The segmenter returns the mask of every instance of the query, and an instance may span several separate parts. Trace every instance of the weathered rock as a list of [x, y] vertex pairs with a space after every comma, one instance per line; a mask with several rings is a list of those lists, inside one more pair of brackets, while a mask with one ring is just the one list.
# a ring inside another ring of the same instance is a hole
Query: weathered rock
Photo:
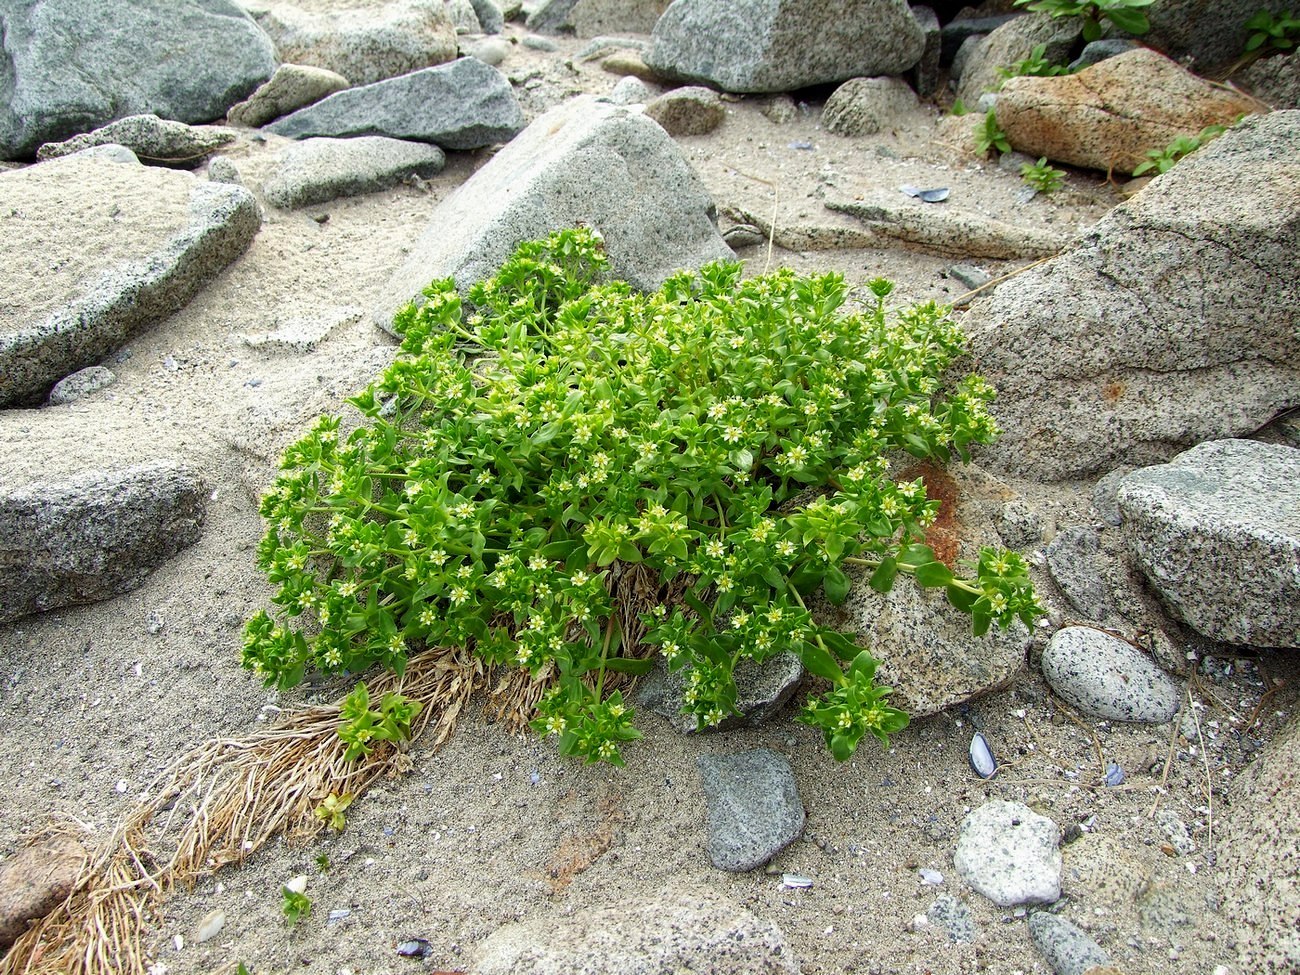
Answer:
[[278, 4], [256, 15], [257, 22], [273, 39], [282, 61], [327, 69], [345, 77], [357, 85], [366, 85], [453, 60], [457, 54], [456, 34], [442, 0], [396, 0], [377, 9], [342, 10], [332, 13], [309, 13], [288, 4]]
[[656, 98], [647, 105], [645, 114], [660, 124], [671, 136], [689, 136], [707, 134], [721, 125], [726, 116], [726, 110], [718, 93], [709, 88], [691, 86], [670, 91]]
[[1071, 61], [1068, 67], [1071, 72], [1076, 72], [1105, 60], [1136, 49], [1140, 46], [1137, 41], [1126, 38], [1104, 38], [1086, 44], [1078, 57]]
[[233, 129], [220, 126], [193, 127], [180, 122], [159, 119], [156, 115], [137, 115], [120, 119], [94, 131], [57, 143], [47, 143], [38, 148], [37, 157], [40, 161], [67, 156], [91, 147], [103, 145], [121, 145], [132, 151], [142, 162], [195, 169], [210, 154], [235, 141], [237, 134]]
[[1146, 48], [1137, 48], [1084, 69], [1076, 74], [1053, 77], [1023, 76], [1007, 80], [999, 93], [996, 106], [997, 120], [1013, 147], [1034, 156], [1088, 168], [1129, 173], [1153, 151], [1161, 151], [1178, 136], [1194, 135], [1210, 124], [1229, 125], [1258, 106], [1250, 99], [1231, 90], [1211, 85], [1165, 57]]
[[392, 187], [412, 176], [429, 177], [441, 171], [445, 164], [445, 154], [436, 146], [376, 136], [364, 136], [351, 139], [308, 139], [287, 148], [282, 155], [276, 170], [264, 186], [264, 193], [268, 202], [277, 207], [288, 209], [320, 203], [341, 197], [376, 192]]
[[21, 850], [0, 866], [0, 952], [7, 950], [26, 928], [28, 921], [44, 917], [69, 895], [87, 855], [80, 843], [70, 837], [54, 835]]
[[[1006, 13], [975, 17], [962, 15], [972, 11], [968, 7], [954, 19], [943, 25], [941, 29], [942, 48], [941, 53], [941, 64], [952, 65], [960, 49], [973, 38], [983, 39], [1007, 22], [1024, 14], [1016, 13]], [[957, 81], [962, 74], [954, 68], [952, 78]]]
[[1300, 375], [1300, 276], [1295, 275], [1295, 254], [1300, 251], [1300, 209], [1293, 189], [1300, 176], [1300, 112], [1280, 112], [1248, 121], [1183, 161], [1106, 216], [1063, 255], [1008, 282], [974, 304], [962, 323], [971, 341], [973, 367], [999, 389], [1016, 391], [993, 406], [1004, 435], [981, 453], [981, 463], [990, 468], [1057, 480], [1109, 470], [1119, 465], [1160, 463], [1182, 447], [1206, 440], [1250, 434], [1295, 401]]
[[655, 92], [650, 86], [640, 79], [632, 76], [628, 76], [621, 79], [615, 86], [608, 97], [610, 102], [617, 105], [646, 104], [655, 97]]
[[1064, 918], [1044, 911], [1038, 911], [1030, 916], [1029, 927], [1031, 938], [1035, 946], [1051, 966], [1055, 975], [1084, 975], [1098, 966], [1107, 966], [1110, 962], [1109, 955], [1084, 931]]
[[476, 10], [470, 0], [445, 0], [444, 5], [456, 35], [476, 35], [483, 32]]
[[291, 138], [376, 135], [434, 143], [445, 149], [465, 150], [508, 141], [524, 127], [524, 117], [508, 80], [496, 69], [474, 58], [462, 58], [450, 63], [339, 92], [266, 126], [268, 131]]
[[1235, 63], [1242, 54], [1249, 34], [1244, 25], [1257, 11], [1266, 10], [1276, 15], [1295, 10], [1293, 0], [1155, 0], [1146, 11], [1151, 30], [1141, 38], [1142, 42], [1183, 63], [1201, 75], [1218, 77]]
[[940, 23], [937, 14], [930, 6], [912, 5], [911, 10], [923, 32], [924, 44], [920, 59], [908, 75], [915, 90], [921, 97], [930, 98], [937, 93], [942, 82], [941, 71], [941, 57], [942, 39]]
[[48, 404], [52, 406], [68, 404], [109, 386], [116, 382], [116, 375], [109, 369], [102, 366], [89, 366], [66, 377], [55, 384], [48, 397]]
[[617, 52], [602, 59], [601, 64], [602, 69], [609, 73], [626, 77], [634, 77], [647, 82], [656, 82], [660, 80], [658, 74], [648, 66], [641, 57], [634, 53], [629, 52]]
[[844, 136], [854, 136], [874, 134], [897, 123], [899, 117], [916, 108], [918, 104], [916, 95], [907, 83], [897, 78], [852, 78], [834, 91], [823, 108], [823, 124], [828, 130]]
[[0, 74], [0, 159], [29, 158], [42, 143], [59, 141], [122, 117], [149, 113], [188, 123], [211, 122], [273, 73], [276, 58], [270, 41], [232, 0], [134, 0], [130, 3], [107, 3], [102, 0], [45, 0], [41, 2], [9, 2], [1, 12], [5, 69]]
[[784, 756], [766, 749], [755, 749], [732, 755], [702, 755], [697, 759], [707, 803], [707, 850], [714, 867], [733, 872], [744, 872], [764, 865], [779, 852], [802, 835], [805, 817], [789, 762]]
[[210, 160], [207, 167], [207, 176], [210, 181], [234, 185], [243, 185], [243, 179], [237, 166], [228, 156], [217, 156]]
[[1069, 242], [1069, 238], [1059, 233], [1041, 230], [994, 219], [974, 211], [946, 210], [920, 203], [897, 205], [880, 196], [863, 200], [838, 197], [828, 194], [823, 203], [828, 209], [852, 215], [881, 237], [907, 241], [933, 253], [957, 257], [1009, 258], [1014, 257], [1040, 257], [1059, 253]]
[[954, 866], [964, 882], [1002, 907], [1033, 903], [1049, 903], [1059, 899], [1062, 863], [1059, 847], [1059, 829], [1054, 822], [1018, 802], [992, 800], [975, 809], [963, 819], [954, 856]]
[[308, 317], [291, 317], [277, 323], [277, 327], [271, 331], [241, 336], [241, 342], [250, 347], [274, 354], [302, 354], [312, 352], [338, 328], [361, 321], [365, 316], [365, 310], [356, 306], [333, 306]]
[[333, 71], [308, 65], [282, 64], [276, 70], [273, 76], [246, 100], [230, 108], [227, 117], [230, 123], [252, 127], [259, 127], [298, 109], [314, 103], [327, 96], [350, 87], [350, 80]]
[[1174, 458], [1170, 463], [1136, 471], [1126, 476], [1118, 493], [1126, 540], [1140, 568], [1165, 602], [1190, 626], [1212, 639], [1234, 644], [1300, 648], [1300, 449], [1241, 440], [1206, 442]]
[[462, 56], [473, 57], [489, 65], [497, 67], [508, 58], [513, 49], [513, 45], [506, 39], [498, 36], [486, 36], [466, 41], [461, 44], [460, 52]]
[[1062, 629], [1053, 635], [1043, 653], [1042, 666], [1044, 676], [1055, 692], [1069, 704], [1088, 715], [1104, 719], [1131, 722], [1164, 723], [1171, 719], [1179, 708], [1179, 691], [1173, 683], [1143, 652], [1127, 642], [1097, 629], [1076, 626]]
[[53, 608], [102, 600], [137, 587], [152, 570], [199, 538], [209, 491], [195, 471], [169, 460], [47, 477], [7, 473], [0, 480], [0, 587], [6, 594], [0, 609], [0, 623]]
[[1072, 607], [1086, 619], [1103, 624], [1119, 622], [1120, 616], [1111, 593], [1111, 589], [1103, 571], [1100, 533], [1093, 527], [1075, 526], [1065, 529], [1056, 535], [1046, 549], [1047, 566], [1051, 575]]
[[802, 662], [793, 652], [781, 652], [759, 664], [749, 660], [741, 661], [734, 673], [737, 692], [736, 708], [739, 713], [727, 716], [717, 726], [700, 729], [696, 716], [682, 714], [685, 699], [686, 683], [683, 671], [672, 672], [659, 665], [638, 684], [635, 693], [638, 706], [653, 711], [685, 733], [722, 731], [737, 727], [759, 725], [773, 716], [793, 695], [804, 673]]
[[488, 34], [496, 34], [501, 32], [504, 26], [505, 18], [501, 7], [497, 0], [470, 0], [472, 6], [482, 30]]
[[780, 930], [773, 923], [760, 920], [736, 904], [704, 889], [687, 892], [677, 888], [654, 897], [593, 908], [558, 918], [546, 918], [500, 928], [475, 949], [470, 975], [657, 975], [698, 970], [705, 959], [709, 975], [798, 975], [800, 968]]
[[102, 359], [134, 334], [174, 312], [246, 249], [260, 226], [260, 212], [252, 195], [244, 188], [200, 181], [185, 173], [141, 166], [123, 147], [97, 147], [77, 155], [0, 175], [0, 265], [7, 271], [0, 279], [0, 405], [38, 402], [58, 379]]
[[734, 257], [717, 232], [713, 202], [673, 141], [660, 126], [636, 112], [586, 97], [571, 100], [540, 117], [452, 194], [434, 211], [427, 229], [413, 245], [408, 261], [395, 273], [376, 312], [376, 323], [388, 328], [394, 312], [417, 295], [432, 279], [452, 276], [463, 289], [493, 273], [519, 243], [582, 222], [601, 231], [614, 274], [641, 289], [655, 289], [674, 271]]
[[1264, 58], [1248, 66], [1237, 75], [1234, 80], [1275, 109], [1300, 109], [1300, 51], [1293, 51], [1289, 54]]
[[1011, 19], [992, 30], [983, 44], [972, 47], [962, 68], [957, 96], [968, 105], [975, 105], [985, 92], [999, 90], [1004, 83], [997, 69], [1008, 68], [1031, 55], [1037, 46], [1044, 46], [1043, 58], [1050, 63], [1063, 64], [1069, 61], [1071, 51], [1081, 34], [1082, 22], [1079, 18], [1054, 17], [1046, 13], [1033, 13]]
[[665, 77], [705, 83], [734, 92], [778, 92], [865, 76], [899, 74], [918, 63], [924, 48], [923, 32], [904, 0], [677, 0], [661, 15], [653, 31], [654, 43], [646, 64]]
[[1300, 969], [1300, 804], [1294, 800], [1300, 792], [1300, 717], [1293, 713], [1288, 725], [1234, 782], [1228, 795], [1228, 814], [1216, 816], [1215, 851], [1224, 913], [1233, 921], [1237, 938], [1239, 970], [1264, 975], [1289, 975]]
[[937, 897], [926, 913], [930, 921], [942, 927], [946, 932], [950, 941], [956, 943], [970, 943], [976, 940], [976, 927], [970, 911], [966, 904], [952, 895], [944, 894]]
[[541, 34], [559, 34], [571, 29], [570, 16], [577, 0], [541, 0], [527, 17], [525, 23], [528, 30]]
[[650, 34], [661, 15], [672, 0], [577, 0], [569, 16], [569, 21], [578, 37], [583, 38], [615, 33]]

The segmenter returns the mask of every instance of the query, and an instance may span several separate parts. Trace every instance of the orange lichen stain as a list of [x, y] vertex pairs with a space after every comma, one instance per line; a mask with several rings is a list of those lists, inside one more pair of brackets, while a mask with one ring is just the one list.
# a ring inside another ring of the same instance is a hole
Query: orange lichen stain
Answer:
[[925, 462], [908, 468], [902, 475], [900, 481], [911, 481], [921, 477], [929, 499], [941, 502], [935, 522], [926, 530], [925, 543], [933, 549], [937, 558], [951, 569], [955, 565], [959, 551], [963, 527], [957, 514], [961, 491], [960, 486], [945, 469], [931, 463]]
[[1102, 392], [1103, 399], [1109, 404], [1113, 404], [1124, 395], [1126, 388], [1124, 383], [1117, 381], [1113, 381], [1104, 386]]

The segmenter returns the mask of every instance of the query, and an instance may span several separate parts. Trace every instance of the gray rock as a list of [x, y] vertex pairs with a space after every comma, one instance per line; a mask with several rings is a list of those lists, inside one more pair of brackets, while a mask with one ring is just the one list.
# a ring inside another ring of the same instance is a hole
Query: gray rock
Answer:
[[1036, 547], [1043, 540], [1043, 527], [1042, 520], [1037, 511], [1022, 498], [1016, 497], [1006, 501], [998, 508], [995, 516], [998, 534], [1004, 544], [1010, 549], [1024, 550]]
[[207, 168], [208, 179], [213, 182], [243, 186], [243, 180], [237, 165], [229, 158], [225, 156], [215, 156], [209, 162]]
[[284, 152], [275, 171], [263, 188], [267, 201], [278, 208], [289, 209], [321, 203], [341, 197], [383, 191], [413, 176], [427, 178], [441, 171], [445, 164], [445, 154], [436, 146], [375, 136], [364, 136], [351, 139], [308, 139], [290, 146]]
[[350, 87], [351, 82], [341, 74], [327, 69], [306, 65], [282, 64], [276, 70], [273, 76], [246, 100], [230, 108], [227, 117], [230, 123], [252, 127], [259, 127], [298, 109], [314, 103], [327, 96]]
[[527, 17], [525, 23], [528, 30], [541, 34], [558, 34], [571, 30], [570, 16], [577, 0], [542, 0]]
[[949, 940], [955, 943], [973, 943], [976, 938], [976, 927], [970, 911], [966, 904], [949, 894], [944, 894], [937, 897], [926, 913], [930, 921], [942, 927], [948, 935]]
[[1000, 906], [1053, 902], [1060, 897], [1062, 858], [1058, 847], [1059, 829], [1056, 823], [1018, 802], [992, 800], [975, 809], [963, 819], [954, 857], [956, 871], [970, 887]]
[[209, 491], [195, 472], [175, 462], [162, 460], [151, 463], [83, 472], [63, 478], [5, 477], [0, 483], [0, 588], [6, 595], [0, 610], [0, 623], [55, 608], [102, 600], [137, 587], [152, 570], [199, 538]]
[[460, 50], [462, 56], [473, 57], [489, 65], [497, 67], [513, 52], [513, 45], [506, 39], [496, 36], [489, 36], [473, 39], [462, 43]]
[[1262, 9], [1277, 15], [1296, 8], [1293, 0], [1156, 0], [1146, 11], [1152, 28], [1140, 41], [1188, 65], [1200, 75], [1218, 77], [1236, 62], [1243, 52], [1249, 33], [1244, 26], [1247, 20]]
[[483, 33], [483, 29], [478, 19], [477, 13], [470, 0], [445, 0], [445, 8], [457, 35], [474, 35]]
[[137, 115], [122, 118], [92, 132], [76, 136], [63, 142], [43, 144], [38, 150], [37, 157], [40, 161], [67, 156], [91, 147], [103, 145], [120, 145], [130, 150], [140, 161], [191, 169], [199, 166], [208, 155], [236, 140], [237, 134], [234, 129], [218, 126], [193, 127], [180, 122], [159, 119], [156, 115]]
[[975, 105], [983, 93], [998, 90], [1003, 82], [997, 69], [1008, 67], [1028, 57], [1039, 44], [1044, 46], [1044, 57], [1049, 63], [1066, 64], [1070, 58], [1071, 50], [1080, 36], [1083, 21], [1078, 18], [1054, 17], [1046, 13], [1033, 13], [1011, 19], [991, 32], [986, 42], [973, 50], [963, 67], [956, 96], [968, 105]]
[[642, 80], [633, 76], [626, 76], [616, 84], [608, 97], [611, 103], [618, 105], [646, 104], [656, 96], [652, 88]]
[[825, 104], [822, 117], [823, 124], [828, 130], [844, 136], [856, 136], [874, 134], [898, 124], [899, 117], [915, 110], [918, 104], [916, 95], [907, 83], [897, 77], [852, 78], [835, 90]]
[[275, 56], [271, 42], [233, 0], [134, 0], [130, 3], [107, 3], [102, 0], [45, 0], [41, 2], [8, 2], [3, 9], [4, 69], [0, 74], [0, 159], [28, 158], [43, 143], [59, 141], [125, 116], [151, 114], [188, 123], [208, 122], [223, 116], [229, 106], [245, 96], [274, 72]]
[[1140, 44], [1136, 41], [1124, 38], [1104, 38], [1086, 44], [1078, 57], [1071, 61], [1068, 67], [1071, 72], [1076, 72], [1084, 68], [1135, 49]]
[[1118, 503], [1118, 491], [1125, 476], [1132, 471], [1132, 467], [1122, 466], [1111, 471], [1099, 479], [1094, 487], [1092, 498], [1093, 507], [1104, 524], [1116, 528], [1122, 524], [1122, 517]]
[[784, 756], [766, 749], [755, 749], [732, 755], [703, 755], [697, 759], [707, 803], [707, 852], [714, 867], [733, 872], [744, 872], [764, 865], [779, 852], [802, 835], [805, 817], [789, 762]]
[[426, 69], [334, 94], [267, 126], [268, 131], [291, 138], [378, 135], [434, 143], [445, 149], [465, 150], [508, 141], [524, 127], [524, 116], [508, 80], [498, 70], [474, 58], [461, 58], [449, 64]]
[[1261, 755], [1232, 782], [1228, 815], [1217, 819], [1215, 832], [1216, 874], [1222, 896], [1223, 911], [1233, 924], [1238, 944], [1236, 960], [1240, 971], [1270, 975], [1288, 975], [1300, 970], [1300, 932], [1295, 923], [1300, 914], [1300, 803], [1296, 803], [1297, 771], [1300, 767], [1300, 715], [1293, 711], [1285, 728], [1272, 740]]
[[116, 382], [116, 375], [109, 369], [103, 366], [96, 365], [84, 368], [61, 380], [55, 384], [48, 397], [48, 404], [52, 406], [65, 405], [112, 385]]
[[250, 347], [274, 354], [303, 354], [312, 352], [337, 329], [361, 321], [365, 316], [364, 310], [355, 306], [336, 306], [309, 317], [295, 317], [279, 322], [273, 331], [241, 336], [242, 343]]
[[922, 29], [924, 40], [924, 45], [920, 59], [909, 73], [909, 79], [918, 95], [924, 98], [931, 98], [939, 91], [941, 83], [941, 61], [942, 39], [940, 24], [937, 15], [933, 9], [927, 6], [913, 5], [910, 9]]
[[677, 0], [661, 15], [653, 31], [654, 43], [646, 63], [663, 77], [706, 83], [733, 92], [776, 92], [847, 80], [853, 77], [899, 74], [918, 63], [925, 46], [923, 31], [903, 0]]
[[1047, 547], [1046, 556], [1049, 572], [1072, 607], [1085, 619], [1100, 623], [1118, 621], [1119, 615], [1111, 595], [1111, 587], [1104, 576], [1101, 564], [1103, 558], [1100, 533], [1094, 527], [1074, 526], [1059, 532]]
[[746, 224], [738, 224], [727, 229], [723, 234], [723, 238], [729, 247], [734, 249], [762, 244], [767, 241], [767, 237], [756, 227]]
[[1019, 12], [976, 17], [958, 17], [943, 25], [941, 29], [942, 48], [941, 53], [941, 64], [952, 66], [951, 77], [958, 79], [961, 73], [956, 67], [954, 61], [962, 47], [966, 46], [968, 41], [985, 37], [1016, 16], [1024, 16]]
[[679, 887], [654, 897], [630, 899], [621, 903], [502, 927], [479, 944], [474, 951], [470, 975], [659, 975], [700, 970], [703, 962], [709, 975], [798, 975], [801, 969], [781, 931], [773, 923], [761, 920], [738, 905], [707, 890], [684, 891]]
[[647, 105], [645, 114], [660, 124], [672, 136], [690, 136], [707, 134], [721, 125], [727, 114], [719, 94], [711, 89], [698, 86], [690, 86], [672, 90], [654, 99]]
[[1110, 957], [1088, 934], [1066, 919], [1045, 911], [1037, 911], [1030, 916], [1029, 927], [1031, 938], [1035, 946], [1051, 966], [1055, 975], [1084, 975], [1092, 968], [1110, 965]]
[[577, 0], [568, 18], [578, 37], [585, 38], [614, 33], [650, 34], [661, 15], [672, 0]]
[[141, 166], [125, 148], [107, 146], [0, 175], [0, 263], [7, 271], [0, 279], [0, 405], [39, 402], [56, 381], [83, 367], [100, 362], [135, 333], [172, 314], [246, 249], [260, 227], [260, 213], [254, 197], [244, 188], [199, 181], [187, 173]]
[[1162, 831], [1179, 854], [1188, 855], [1194, 852], [1196, 847], [1187, 824], [1172, 809], [1162, 808], [1158, 812], [1155, 818]]
[[1212, 639], [1233, 644], [1300, 648], [1300, 476], [1300, 449], [1240, 440], [1208, 442], [1177, 456], [1170, 463], [1133, 472], [1125, 478], [1119, 492], [1126, 541], [1144, 575], [1174, 612], [1194, 629]]
[[394, 312], [417, 295], [432, 279], [451, 276], [463, 289], [493, 273], [519, 243], [582, 222], [601, 231], [614, 274], [643, 290], [655, 289], [674, 271], [734, 256], [718, 234], [713, 202], [671, 138], [655, 123], [634, 111], [580, 96], [542, 115], [452, 194], [434, 211], [427, 229], [413, 245], [406, 263], [394, 274], [376, 311], [376, 323], [388, 328]]
[[357, 85], [366, 85], [453, 60], [457, 54], [456, 34], [442, 0], [396, 0], [379, 8], [347, 9], [332, 13], [309, 13], [288, 4], [278, 4], [256, 15], [258, 24], [272, 37], [282, 61], [327, 69], [345, 77]]
[[482, 30], [488, 34], [499, 34], [503, 29], [505, 19], [500, 5], [494, 0], [470, 0], [472, 6]]
[[1042, 655], [1043, 674], [1055, 692], [1070, 705], [1092, 717], [1129, 722], [1163, 723], [1172, 719], [1179, 706], [1179, 689], [1143, 652], [1126, 641], [1091, 627], [1066, 627], [1053, 635]]
[[[987, 34], [974, 34], [966, 37], [953, 58], [950, 68], [950, 77], [954, 85], [959, 84], [961, 78], [964, 74], [967, 66], [972, 63], [979, 63], [982, 58], [982, 53], [989, 43]], [[967, 105], [968, 110], [972, 107]]]
[[775, 124], [781, 125], [789, 123], [798, 117], [799, 109], [793, 98], [784, 92], [760, 100], [760, 111], [767, 119]]
[[948, 274], [969, 289], [978, 289], [992, 280], [992, 276], [983, 269], [973, 265], [958, 263], [948, 268]]
[[1234, 81], [1271, 106], [1276, 109], [1300, 109], [1300, 49], [1288, 54], [1263, 58], [1249, 65], [1234, 77]]
[[1015, 390], [992, 409], [1004, 432], [998, 443], [981, 451], [982, 463], [996, 470], [1053, 480], [1084, 476], [1121, 465], [1161, 462], [1185, 445], [1251, 433], [1294, 402], [1300, 371], [1300, 278], [1295, 273], [1295, 254], [1300, 251], [1300, 210], [1290, 189], [1300, 177], [1300, 111], [1252, 118], [1185, 160], [1108, 214], [1059, 258], [1017, 276], [972, 305], [962, 324], [971, 341], [972, 367], [1001, 390]]
[[759, 725], [777, 713], [794, 694], [804, 673], [801, 660], [793, 652], [782, 652], [759, 664], [751, 660], [742, 661], [733, 674], [738, 692], [736, 706], [739, 713], [727, 716], [716, 727], [700, 729], [695, 716], [683, 714], [686, 687], [684, 671], [669, 672], [661, 664], [637, 685], [636, 694], [638, 706], [648, 709], [661, 716], [685, 733], [722, 731], [737, 727]]

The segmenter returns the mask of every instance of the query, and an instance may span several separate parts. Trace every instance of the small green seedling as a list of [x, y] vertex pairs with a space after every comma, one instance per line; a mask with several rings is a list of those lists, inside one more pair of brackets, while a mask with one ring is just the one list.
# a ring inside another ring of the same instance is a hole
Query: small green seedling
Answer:
[[1020, 172], [1021, 178], [1027, 185], [1040, 192], [1048, 194], [1060, 189], [1064, 184], [1065, 171], [1053, 168], [1044, 157], [1040, 157], [1036, 163], [1022, 165]]
[[1183, 158], [1212, 141], [1226, 130], [1226, 125], [1212, 125], [1204, 128], [1196, 136], [1180, 136], [1163, 149], [1148, 151], [1146, 160], [1134, 168], [1132, 175], [1138, 177], [1154, 171], [1157, 175], [1165, 173]]
[[317, 818], [323, 820], [327, 825], [336, 831], [340, 832], [344, 829], [346, 822], [344, 813], [353, 801], [353, 793], [346, 793], [339, 795], [331, 793], [316, 807], [314, 813]]
[[290, 926], [294, 926], [303, 918], [310, 916], [312, 909], [312, 902], [306, 895], [295, 891], [286, 886], [282, 888], [282, 911]]
[[1250, 32], [1244, 49], [1247, 55], [1263, 56], [1269, 53], [1280, 53], [1294, 50], [1300, 42], [1300, 20], [1294, 11], [1274, 15], [1270, 10], [1261, 10], [1249, 19], [1244, 26]]
[[1070, 69], [1066, 66], [1050, 62], [1045, 58], [1046, 44], [1038, 44], [1032, 50], [1030, 56], [1007, 67], [999, 67], [996, 72], [1002, 81], [1021, 76], [1044, 77], [1062, 76], [1070, 73]]
[[986, 155], [991, 149], [996, 149], [998, 153], [1006, 153], [1011, 151], [1011, 146], [1005, 133], [998, 124], [995, 111], [990, 109], [974, 133], [976, 151], [981, 155]]

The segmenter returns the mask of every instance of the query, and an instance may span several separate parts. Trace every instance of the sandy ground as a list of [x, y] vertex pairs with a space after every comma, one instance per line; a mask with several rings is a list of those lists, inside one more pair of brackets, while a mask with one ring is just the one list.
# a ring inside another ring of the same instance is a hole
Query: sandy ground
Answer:
[[[640, 716], [647, 740], [628, 750], [626, 769], [587, 768], [559, 759], [550, 743], [508, 734], [473, 707], [440, 752], [415, 744], [410, 773], [374, 789], [350, 810], [346, 832], [299, 850], [273, 845], [239, 871], [225, 871], [166, 901], [150, 947], [170, 973], [208, 973], [237, 960], [259, 973], [408, 972], [422, 967], [394, 952], [399, 940], [419, 936], [433, 945], [425, 969], [464, 969], [474, 946], [506, 921], [553, 919], [670, 890], [717, 890], [782, 928], [805, 973], [1046, 973], [1021, 917], [965, 889], [953, 871], [952, 852], [963, 814], [990, 798], [1020, 799], [1065, 827], [1086, 822], [1089, 830], [1065, 848], [1065, 915], [1084, 927], [1132, 974], [1235, 972], [1231, 929], [1217, 909], [1213, 827], [1233, 778], [1277, 727], [1290, 701], [1278, 693], [1256, 712], [1281, 663], [1223, 658], [1188, 686], [1208, 752], [1193, 729], [1075, 722], [1031, 667], [1011, 688], [910, 727], [887, 752], [867, 745], [845, 766], [831, 761], [814, 732], [783, 716], [764, 728], [705, 738], [681, 737], [653, 715]], [[241, 625], [272, 593], [252, 563], [260, 528], [255, 497], [273, 475], [275, 457], [321, 411], [336, 411], [390, 359], [394, 348], [365, 316], [342, 323], [313, 353], [277, 353], [249, 348], [238, 337], [349, 306], [365, 311], [438, 202], [489, 156], [454, 153], [446, 171], [429, 183], [288, 213], [270, 210], [252, 248], [182, 311], [135, 341], [114, 363], [116, 386], [60, 410], [0, 412], [0, 440], [48, 446], [72, 435], [111, 445], [115, 436], [188, 460], [206, 472], [214, 491], [203, 538], [130, 593], [103, 603], [53, 612], [0, 627], [0, 853], [8, 855], [52, 819], [72, 816], [102, 835], [181, 749], [211, 737], [240, 735], [329, 687], [269, 693], [237, 665]], [[757, 99], [735, 101], [718, 132], [679, 141], [719, 203], [776, 211], [781, 225], [834, 222], [817, 197], [828, 183], [851, 192], [893, 191], [901, 183], [952, 188], [949, 204], [1030, 226], [1082, 229], [1120, 198], [1097, 174], [1072, 173], [1065, 192], [1020, 203], [1020, 179], [970, 153], [963, 133], [970, 123], [920, 108], [897, 132], [849, 140], [820, 130], [818, 101], [810, 97], [793, 122], [778, 126], [759, 113]], [[697, 756], [762, 746], [789, 755], [808, 816], [806, 836], [775, 859], [769, 871], [730, 876], [708, 866]], [[777, 251], [772, 260], [805, 271], [837, 269], [859, 282], [881, 274], [897, 280], [900, 298], [951, 300], [966, 289], [945, 274], [953, 260], [901, 249]], [[580, 44], [564, 40], [557, 54], [516, 51], [502, 69], [542, 79], [522, 97], [530, 118], [575, 91], [606, 92], [618, 79], [572, 57]], [[979, 932], [974, 944], [954, 945], [935, 927], [913, 931], [909, 923], [945, 891], [968, 903]], [[1012, 485], [1060, 527], [1089, 522], [1089, 486]], [[266, 178], [283, 141], [243, 141], [231, 155], [254, 190]], [[308, 873], [315, 914], [291, 930], [280, 915], [280, 884]], [[1008, 767], [993, 781], [980, 781], [966, 764], [966, 744], [979, 727]], [[1154, 810], [1171, 810], [1194, 833], [1191, 853], [1174, 851]], [[217, 907], [229, 918], [217, 939], [195, 946], [196, 923]], [[1105, 760], [1129, 773], [1119, 789], [1098, 787]], [[814, 878], [811, 890], [783, 888], [783, 870]], [[766, 247], [739, 254], [754, 272], [767, 264]], [[1028, 262], [970, 261], [997, 275]], [[938, 887], [921, 882], [920, 867], [942, 873]]]

